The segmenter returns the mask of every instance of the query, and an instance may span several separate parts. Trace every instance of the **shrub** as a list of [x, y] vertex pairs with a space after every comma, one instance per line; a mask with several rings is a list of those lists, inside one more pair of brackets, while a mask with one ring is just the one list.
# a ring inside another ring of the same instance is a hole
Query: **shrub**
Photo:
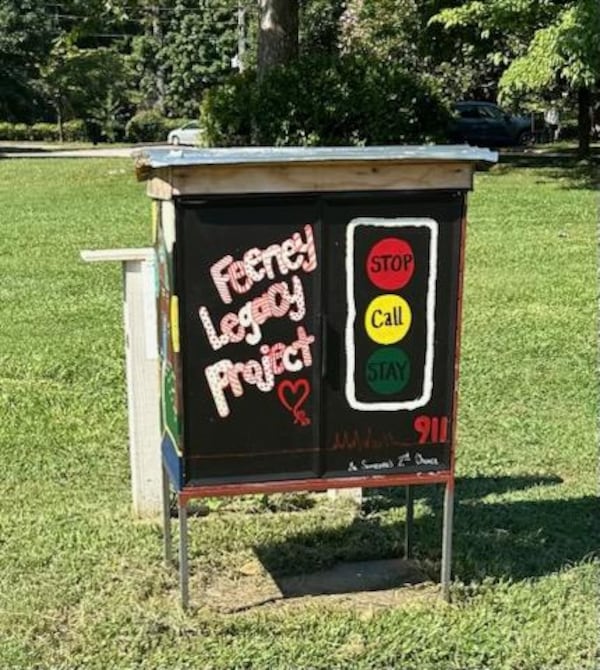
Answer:
[[126, 136], [129, 141], [136, 142], [156, 142], [165, 141], [167, 133], [167, 128], [166, 119], [156, 111], [150, 110], [139, 112], [130, 119], [126, 126]]
[[89, 140], [86, 124], [82, 119], [75, 119], [65, 122], [63, 125], [63, 135], [64, 141], [71, 142], [80, 142]]
[[224, 83], [210, 89], [205, 95], [201, 105], [200, 120], [203, 131], [202, 140], [209, 146], [242, 146], [252, 144], [252, 121], [256, 95], [256, 78], [253, 72], [234, 75]]
[[126, 126], [126, 137], [129, 141], [136, 142], [165, 142], [170, 131], [187, 123], [190, 119], [182, 118], [173, 118], [165, 117], [153, 110], [139, 112], [133, 117], [129, 121]]
[[[184, 118], [164, 118], [165, 129], [167, 133], [174, 129], [178, 128], [184, 125], [190, 121], [190, 119]], [[162, 138], [163, 140], [167, 138]]]
[[14, 141], [25, 141], [29, 140], [30, 128], [25, 124], [17, 123], [19, 124], [14, 124], [6, 122], [0, 122], [0, 139]]
[[29, 127], [28, 134], [28, 139], [36, 141], [54, 142], [59, 140], [59, 134], [57, 125], [49, 123], [37, 123]]
[[[55, 142], [59, 141], [59, 132], [57, 124], [53, 123], [37, 123], [30, 126], [23, 124], [14, 124], [6, 122], [0, 122], [0, 139], [16, 141], [24, 141]], [[63, 136], [65, 141], [73, 142], [78, 141], [84, 141], [88, 140], [85, 123], [81, 120], [76, 119], [63, 123]]]
[[12, 139], [11, 135], [13, 126], [13, 124], [6, 122], [0, 122], [0, 140], [8, 140]]
[[224, 84], [214, 88], [206, 95], [201, 107], [201, 119], [208, 144], [228, 146], [247, 144], [288, 145], [324, 145], [421, 143], [443, 137], [449, 118], [449, 111], [443, 103], [432, 81], [393, 64], [366, 58], [345, 56], [341, 58], [321, 57], [302, 58], [289, 66], [273, 69], [260, 84], [247, 75], [234, 77]]

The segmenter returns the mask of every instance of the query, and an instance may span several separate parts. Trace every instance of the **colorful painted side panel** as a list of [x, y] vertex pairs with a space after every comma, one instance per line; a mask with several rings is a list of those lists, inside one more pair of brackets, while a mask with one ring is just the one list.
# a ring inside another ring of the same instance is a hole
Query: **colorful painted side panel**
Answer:
[[155, 244], [157, 259], [157, 298], [158, 332], [161, 390], [161, 432], [163, 444], [167, 437], [167, 441], [180, 457], [182, 453], [182, 442], [181, 419], [182, 414], [181, 391], [179, 330], [178, 317], [178, 297], [175, 290], [174, 257], [175, 243], [175, 219], [174, 208], [171, 202], [153, 201], [153, 228], [155, 232]]

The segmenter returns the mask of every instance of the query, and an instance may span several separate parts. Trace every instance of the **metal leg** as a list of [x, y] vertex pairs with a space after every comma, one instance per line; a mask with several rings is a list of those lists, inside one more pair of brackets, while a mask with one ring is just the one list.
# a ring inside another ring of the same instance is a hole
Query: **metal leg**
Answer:
[[441, 573], [441, 585], [443, 598], [448, 602], [450, 601], [451, 564], [452, 552], [453, 511], [454, 487], [454, 481], [448, 481], [446, 485], [444, 501], [443, 526], [442, 560]]
[[188, 554], [188, 540], [187, 517], [187, 502], [183, 501], [183, 505], [180, 500], [178, 506], [179, 528], [179, 575], [180, 587], [181, 605], [184, 610], [187, 610], [189, 605], [189, 577]]
[[163, 523], [164, 560], [167, 566], [171, 565], [173, 562], [172, 545], [172, 537], [170, 513], [170, 485], [168, 473], [163, 465], [162, 470], [162, 501]]
[[404, 545], [404, 559], [411, 559], [413, 554], [412, 541], [412, 536], [414, 517], [414, 504], [413, 487], [409, 485], [405, 487], [405, 496], [406, 518]]

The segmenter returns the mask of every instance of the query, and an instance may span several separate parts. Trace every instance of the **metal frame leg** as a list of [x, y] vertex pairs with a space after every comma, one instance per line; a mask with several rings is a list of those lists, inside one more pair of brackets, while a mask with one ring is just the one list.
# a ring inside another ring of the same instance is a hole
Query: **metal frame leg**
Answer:
[[413, 487], [408, 484], [405, 488], [405, 496], [406, 518], [404, 544], [404, 559], [411, 559], [413, 555], [412, 537], [413, 533], [414, 511], [414, 502]]
[[452, 542], [453, 520], [454, 488], [454, 481], [452, 480], [447, 482], [445, 490], [443, 518], [443, 534], [442, 551], [441, 580], [442, 597], [448, 602], [450, 601], [451, 563], [452, 555]]
[[189, 605], [189, 576], [188, 553], [188, 538], [187, 515], [187, 502], [179, 500], [178, 505], [179, 531], [179, 576], [181, 605], [183, 610], [187, 610]]
[[170, 482], [168, 474], [164, 466], [162, 466], [162, 502], [163, 524], [164, 559], [166, 565], [169, 566], [173, 563], [172, 540], [172, 534], [170, 512]]

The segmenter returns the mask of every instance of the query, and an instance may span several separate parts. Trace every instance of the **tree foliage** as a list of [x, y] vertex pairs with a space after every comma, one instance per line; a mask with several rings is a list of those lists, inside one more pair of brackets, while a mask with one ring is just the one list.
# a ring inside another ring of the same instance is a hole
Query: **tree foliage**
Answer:
[[470, 23], [451, 23], [452, 29], [448, 30], [443, 21], [437, 20], [437, 16], [452, 16], [453, 11], [462, 9], [462, 5], [455, 7], [461, 0], [349, 0], [341, 19], [341, 48], [343, 53], [360, 53], [408, 68], [413, 68], [422, 73], [427, 73], [450, 100], [467, 95], [478, 97], [492, 97], [497, 80], [497, 66], [486, 60], [487, 42]]
[[182, 116], [186, 115], [190, 116], [197, 115], [200, 101], [205, 90], [219, 82], [232, 73], [232, 60], [236, 54], [237, 46], [237, 1], [228, 0], [220, 3], [213, 3], [191, 12], [186, 9], [185, 2], [174, 3], [170, 19], [166, 27], [161, 48], [159, 52], [159, 61], [165, 77], [165, 106], [167, 111]]
[[361, 56], [316, 56], [302, 57], [289, 66], [272, 68], [258, 86], [252, 74], [237, 77], [214, 89], [206, 96], [202, 108], [202, 119], [208, 144], [218, 146], [256, 143], [266, 145], [306, 145], [383, 144], [426, 141], [441, 138], [448, 119], [448, 110], [429, 79], [397, 65]]
[[36, 91], [32, 83], [48, 49], [51, 37], [51, 23], [48, 16], [35, 0], [3, 0], [0, 4], [0, 114], [2, 118], [11, 121], [33, 121], [35, 116], [31, 111], [36, 104]]
[[232, 59], [236, 56], [238, 40], [237, 14], [240, 7], [245, 8], [251, 0], [213, 0], [209, 3], [201, 0], [180, 0], [156, 2], [139, 0], [137, 9], [128, 8], [130, 18], [140, 17], [140, 30], [131, 41], [131, 57], [138, 84], [135, 100], [136, 106], [147, 109], [155, 108], [169, 115], [196, 115], [204, 91], [233, 72]]
[[[596, 0], [58, 0], [49, 3], [35, 0], [0, 0], [0, 121], [32, 123], [81, 119], [100, 125], [106, 138], [116, 139], [125, 132], [125, 122], [139, 112], [151, 111], [167, 117], [196, 116], [208, 91], [231, 79], [232, 74], [245, 67], [252, 74], [285, 62], [293, 69], [295, 60], [327, 59], [336, 72], [335, 62], [363, 61], [376, 72], [386, 67], [417, 73], [449, 103], [461, 97], [495, 99], [499, 94], [506, 102], [540, 108], [551, 99], [577, 99], [586, 109], [600, 79], [600, 2]], [[326, 106], [328, 93], [320, 93]], [[294, 91], [283, 91], [293, 99]]]
[[415, 66], [419, 59], [419, 40], [420, 18], [417, 0], [348, 0], [345, 10], [341, 17], [341, 37], [340, 41], [342, 52], [366, 55], [381, 62], [398, 63], [405, 67]]
[[500, 80], [500, 87], [505, 97], [532, 92], [542, 93], [561, 83], [571, 89], [582, 87], [595, 88], [600, 80], [600, 4], [595, 0], [580, 0], [573, 3], [567, 3], [549, 24], [535, 32], [526, 52], [512, 61]]
[[467, 75], [466, 85], [458, 89], [464, 96], [494, 99], [498, 96], [498, 82], [504, 70], [516, 58], [524, 54], [536, 30], [551, 21], [561, 3], [557, 0], [467, 0], [453, 6], [443, 8], [430, 18], [429, 25], [442, 27], [446, 33], [446, 39], [452, 40], [455, 52], [460, 56], [452, 58], [455, 69]]
[[346, 6], [346, 0], [301, 0], [299, 10], [299, 46], [301, 55], [334, 55], [338, 53], [341, 29], [341, 19]]
[[500, 99], [510, 102], [528, 102], [531, 108], [543, 106], [553, 98], [577, 94], [579, 109], [580, 151], [585, 154], [589, 148], [590, 107], [593, 95], [600, 82], [600, 3], [595, 0], [487, 0], [469, 0], [458, 7], [446, 9], [437, 14], [431, 21], [442, 23], [447, 29], [469, 26], [479, 31], [482, 38], [489, 39], [486, 59], [499, 67], [498, 78]]

